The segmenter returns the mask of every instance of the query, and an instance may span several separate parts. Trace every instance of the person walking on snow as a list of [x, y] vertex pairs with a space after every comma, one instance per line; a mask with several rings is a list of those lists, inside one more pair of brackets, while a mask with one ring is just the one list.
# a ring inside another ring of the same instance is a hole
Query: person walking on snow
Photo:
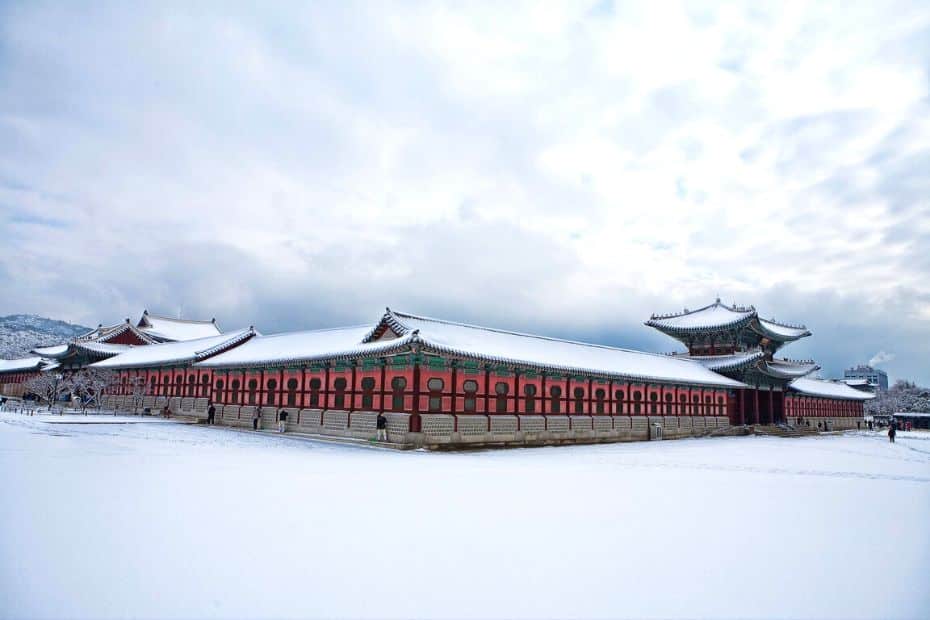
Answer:
[[280, 433], [284, 433], [286, 429], [286, 425], [288, 414], [286, 410], [282, 409], [279, 413], [278, 418], [278, 429]]
[[262, 413], [262, 409], [261, 405], [257, 405], [254, 410], [252, 418], [253, 430], [260, 430], [260, 426]]
[[376, 420], [377, 436], [377, 441], [387, 441], [387, 437], [386, 424], [387, 420], [383, 413], [379, 412]]
[[169, 406], [170, 405], [166, 403], [163, 408], [162, 413], [163, 417], [167, 419], [168, 418], [170, 417], [171, 411]]
[[893, 443], [895, 442], [896, 430], [896, 426], [897, 426], [896, 422], [892, 422], [889, 428], [888, 435], [890, 442]]
[[210, 402], [207, 413], [208, 413], [208, 419], [207, 421], [208, 425], [215, 425], [215, 417], [216, 409], [212, 402]]

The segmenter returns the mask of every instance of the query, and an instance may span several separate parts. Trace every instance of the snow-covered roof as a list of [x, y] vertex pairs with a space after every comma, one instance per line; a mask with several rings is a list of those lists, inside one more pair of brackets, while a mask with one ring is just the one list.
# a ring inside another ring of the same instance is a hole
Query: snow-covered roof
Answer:
[[142, 331], [132, 324], [127, 320], [110, 326], [99, 326], [95, 329], [74, 339], [73, 343], [94, 341], [97, 342], [106, 342], [128, 331], [144, 343], [152, 344], [158, 341], [150, 335]]
[[722, 304], [718, 298], [714, 303], [693, 311], [686, 310], [681, 313], [665, 315], [653, 315], [645, 324], [659, 329], [679, 332], [698, 331], [707, 329], [733, 326], [747, 322], [756, 316], [756, 310], [751, 306], [747, 308], [734, 306], [730, 307]]
[[43, 357], [48, 357], [55, 358], [67, 353], [69, 349], [69, 344], [63, 344], [61, 345], [57, 345], [45, 347], [38, 347], [31, 350], [30, 352], [34, 353]]
[[833, 398], [855, 400], [866, 400], [874, 398], [874, 395], [869, 393], [858, 390], [838, 381], [831, 381], [819, 379], [805, 378], [794, 379], [789, 385], [791, 389], [805, 395]]
[[[78, 342], [74, 343], [74, 348], [82, 349], [93, 353], [107, 355], [116, 355], [132, 349], [133, 345], [91, 341], [89, 342]], [[155, 346], [153, 345], [140, 345], [143, 346]]]
[[795, 340], [812, 334], [804, 326], [794, 326], [780, 323], [767, 319], [762, 319], [760, 316], [759, 323], [764, 331], [768, 332], [768, 335], [772, 336], [780, 340]]
[[782, 378], [794, 378], [803, 377], [820, 369], [819, 365], [812, 361], [774, 360], [766, 361], [765, 368], [766, 372], [771, 375]]
[[[559, 372], [621, 377], [634, 380], [659, 381], [727, 387], [742, 387], [741, 383], [712, 372], [699, 363], [675, 357], [508, 331], [459, 323], [388, 310], [381, 321], [400, 336], [415, 335], [423, 350], [507, 365], [514, 365]], [[375, 338], [381, 330], [377, 328], [368, 334], [368, 338]]]
[[5, 359], [0, 359], [0, 373], [5, 373], [20, 372], [32, 370], [39, 370], [44, 358], [36, 356], [9, 360]]
[[682, 336], [698, 332], [725, 329], [739, 329], [748, 326], [760, 335], [778, 342], [787, 342], [811, 335], [805, 327], [800, 325], [791, 325], [760, 317], [754, 307], [727, 306], [718, 299], [714, 303], [696, 310], [664, 315], [653, 315], [645, 324], [673, 336]]
[[215, 320], [203, 321], [171, 318], [152, 314], [145, 310], [138, 324], [140, 330], [161, 341], [181, 341], [198, 339], [221, 335], [221, 331], [216, 324]]
[[683, 356], [698, 362], [707, 368], [718, 372], [738, 369], [764, 358], [765, 353], [758, 349], [730, 354], [709, 356]]
[[202, 367], [240, 367], [276, 365], [389, 353], [405, 348], [412, 341], [412, 337], [368, 343], [362, 343], [363, 338], [370, 330], [370, 325], [283, 333], [255, 337], [235, 348], [198, 363]]
[[871, 385], [867, 379], [842, 379], [841, 381], [846, 384], [853, 387], [858, 386], [867, 386]]
[[128, 368], [151, 367], [180, 364], [202, 359], [252, 338], [256, 333], [252, 327], [221, 335], [191, 340], [130, 347], [111, 358], [92, 364], [92, 366], [100, 368]]

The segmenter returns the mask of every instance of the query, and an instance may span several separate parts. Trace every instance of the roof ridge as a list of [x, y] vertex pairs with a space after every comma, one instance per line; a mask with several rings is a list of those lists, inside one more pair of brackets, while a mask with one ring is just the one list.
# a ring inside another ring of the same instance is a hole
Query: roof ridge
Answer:
[[[393, 315], [419, 320], [430, 321], [443, 324], [481, 330], [510, 335], [588, 347], [606, 350], [627, 352], [668, 359], [668, 355], [600, 344], [527, 333], [488, 327], [443, 319], [439, 319], [395, 311], [391, 311]], [[420, 334], [420, 340], [425, 343], [431, 344], [428, 333], [425, 337]]]
[[368, 323], [363, 323], [355, 325], [330, 327], [326, 328], [312, 329], [289, 331], [280, 332], [268, 334], [261, 334], [257, 333], [257, 335], [263, 338], [269, 338], [285, 336], [299, 334], [329, 332], [343, 330], [357, 329], [370, 326]]
[[[205, 349], [199, 350], [194, 353], [195, 359], [205, 355], [208, 355], [214, 351], [222, 349], [243, 339], [247, 339], [258, 334], [252, 325], [251, 327], [242, 329], [223, 335], [228, 337], [222, 341], [212, 346]], [[210, 338], [217, 338], [220, 336], [207, 337]]]
[[659, 320], [682, 317], [701, 312], [713, 307], [721, 307], [732, 312], [744, 314], [748, 314], [756, 313], [756, 309], [752, 305], [748, 306], [738, 306], [734, 303], [731, 307], [721, 302], [718, 297], [714, 302], [703, 307], [693, 310], [689, 310], [686, 308], [681, 312], [676, 312], [665, 314], [652, 314], [649, 320]]
[[205, 320], [185, 319], [177, 318], [156, 314], [150, 312], [146, 312], [145, 316], [152, 318], [153, 317], [157, 319], [165, 320], [173, 322], [181, 323], [204, 324], [214, 324], [215, 322], [213, 319], [209, 320]]

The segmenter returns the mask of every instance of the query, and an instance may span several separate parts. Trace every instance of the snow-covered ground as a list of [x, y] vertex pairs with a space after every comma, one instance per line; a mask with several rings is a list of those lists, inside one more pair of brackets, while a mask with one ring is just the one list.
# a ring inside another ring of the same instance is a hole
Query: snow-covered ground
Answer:
[[171, 423], [101, 424], [47, 424], [54, 417], [0, 413], [0, 616], [9, 617], [757, 617], [930, 617], [930, 434], [902, 433], [894, 446], [878, 433], [796, 439], [748, 437], [462, 453], [401, 453]]

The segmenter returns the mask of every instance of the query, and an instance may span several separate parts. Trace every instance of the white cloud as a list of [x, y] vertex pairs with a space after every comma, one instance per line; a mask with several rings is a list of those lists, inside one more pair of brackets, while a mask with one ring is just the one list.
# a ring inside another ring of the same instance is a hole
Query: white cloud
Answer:
[[[745, 304], [764, 300], [784, 320], [811, 321], [819, 316], [817, 300], [838, 299], [858, 332], [872, 331], [853, 354], [863, 359], [880, 346], [895, 348], [902, 373], [926, 352], [917, 340], [881, 342], [911, 332], [929, 336], [927, 272], [930, 118], [927, 71], [930, 49], [930, 13], [925, 4], [620, 4], [595, 8], [593, 2], [381, 5], [367, 2], [280, 6], [274, 12], [233, 5], [6, 5], [0, 11], [0, 202], [0, 220], [7, 250], [0, 259], [0, 285], [16, 293], [2, 298], [0, 312], [30, 310], [93, 322], [159, 303], [245, 323], [316, 324], [315, 312], [360, 320], [394, 298], [488, 323], [547, 325], [582, 330], [635, 325], [648, 313], [698, 304], [719, 294]], [[817, 358], [839, 344], [818, 339]]]

